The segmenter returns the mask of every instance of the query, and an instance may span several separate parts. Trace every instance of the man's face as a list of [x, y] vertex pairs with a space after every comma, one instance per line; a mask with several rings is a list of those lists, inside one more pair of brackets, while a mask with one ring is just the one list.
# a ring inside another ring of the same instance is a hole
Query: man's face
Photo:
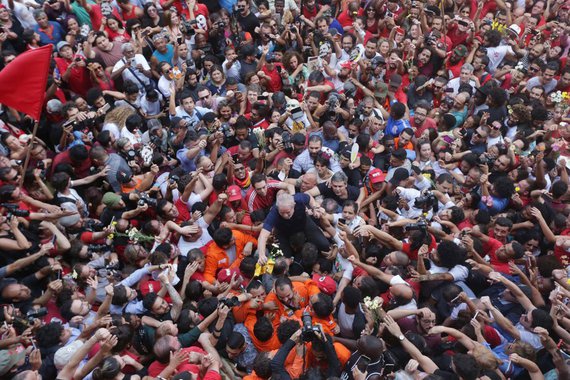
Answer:
[[163, 209], [163, 213], [167, 218], [168, 219], [173, 220], [177, 218], [178, 218], [179, 214], [178, 210], [174, 204], [173, 203], [167, 202]]
[[373, 102], [369, 101], [365, 101], [363, 104], [362, 109], [362, 111], [365, 116], [369, 116], [372, 114], [373, 108]]
[[275, 291], [278, 299], [282, 302], [287, 304], [291, 304], [293, 300], [294, 296], [294, 293], [292, 289], [289, 285], [286, 285], [282, 287], [276, 287]]
[[511, 244], [510, 243], [499, 247], [496, 251], [496, 255], [497, 259], [503, 262], [507, 262], [513, 258], [514, 258], [514, 251]]
[[510, 160], [504, 155], [500, 155], [495, 161], [494, 166], [494, 170], [500, 172], [506, 172], [508, 169], [510, 165]]
[[342, 40], [342, 47], [344, 51], [348, 53], [349, 52], [352, 50], [353, 46], [352, 38], [345, 36]]
[[418, 56], [418, 59], [422, 66], [428, 63], [431, 57], [431, 51], [427, 49], [423, 49]]
[[192, 97], [188, 97], [182, 100], [182, 106], [185, 111], [189, 114], [192, 114], [194, 110], [195, 106], [195, 105], [194, 101]]
[[473, 134], [471, 142], [474, 144], [482, 144], [486, 142], [487, 138], [488, 135], [486, 131], [481, 128], [477, 128], [475, 132]]
[[428, 333], [430, 329], [434, 327], [436, 323], [436, 315], [432, 312], [430, 310], [430, 312], [419, 315], [417, 317], [419, 327], [422, 334], [426, 334]]
[[561, 77], [559, 81], [559, 83], [563, 89], [564, 88], [570, 86], [570, 72], [565, 72]]
[[154, 314], [158, 315], [162, 315], [166, 313], [167, 313], [170, 308], [170, 307], [166, 301], [161, 297], [157, 297], [152, 307], [152, 310]]
[[538, 101], [542, 101], [542, 96], [544, 92], [545, 91], [541, 88], [537, 87], [533, 87], [530, 92], [529, 96], [530, 98]]
[[31, 295], [31, 291], [27, 286], [19, 284], [11, 284], [6, 287], [2, 293], [2, 296], [7, 299], [17, 302], [24, 301], [30, 299]]
[[497, 224], [494, 228], [494, 233], [495, 239], [503, 243], [507, 242], [506, 241], [506, 239], [510, 231], [510, 227], [502, 226]]
[[246, 347], [245, 343], [241, 348], [233, 349], [226, 345], [226, 351], [230, 360], [235, 360], [241, 353], [245, 351]]
[[254, 186], [254, 189], [258, 195], [263, 197], [267, 196], [267, 185], [266, 181], [259, 181], [261, 182], [257, 182]]
[[242, 141], [246, 139], [248, 136], [248, 130], [245, 128], [238, 128], [240, 129], [236, 129], [235, 133], [237, 141]]
[[453, 191], [453, 184], [449, 182], [446, 181], [440, 184], [438, 183], [437, 182], [436, 186], [439, 191], [446, 194], [451, 194]]
[[242, 15], [246, 15], [249, 10], [249, 5], [248, 1], [244, 0], [239, 0], [237, 3], [238, 10], [239, 10]]
[[294, 205], [283, 205], [279, 207], [278, 206], [278, 211], [282, 218], [283, 217], [285, 219], [291, 219], [294, 213]]
[[335, 195], [340, 196], [344, 195], [346, 191], [347, 187], [347, 183], [342, 181], [339, 182], [333, 181], [331, 183], [332, 192], [333, 191]]
[[328, 32], [329, 26], [326, 20], [319, 20], [317, 27], [318, 31], [322, 34], [326, 34]]
[[441, 31], [443, 27], [443, 20], [440, 18], [438, 17], [433, 19], [432, 28], [436, 30]]
[[317, 182], [317, 180], [316, 176], [310, 174], [306, 174], [302, 176], [300, 188], [301, 192], [305, 192], [311, 189], [316, 186]]
[[376, 53], [376, 45], [372, 42], [368, 42], [365, 46], [365, 56], [370, 59], [375, 57]]
[[199, 94], [198, 95], [199, 99], [202, 103], [202, 106], [206, 108], [211, 108], [212, 106], [212, 97], [210, 91], [207, 89], [205, 89], [197, 93]]
[[420, 126], [424, 123], [427, 116], [427, 110], [426, 110], [422, 108], [416, 108], [415, 112], [414, 113], [414, 123], [416, 126]]
[[543, 84], [547, 84], [551, 82], [553, 80], [555, 73], [555, 71], [551, 69], [546, 69], [543, 74], [542, 77], [542, 82]]
[[406, 132], [402, 132], [400, 135], [399, 142], [399, 146], [404, 146], [410, 142], [412, 138], [413, 137]]
[[321, 142], [315, 141], [311, 141], [310, 143], [309, 141], [308, 147], [309, 153], [312, 158], [315, 158], [320, 151], [322, 146]]
[[465, 69], [461, 69], [460, 74], [460, 82], [465, 83], [469, 83], [470, 78], [472, 74], [473, 73], [469, 70]]

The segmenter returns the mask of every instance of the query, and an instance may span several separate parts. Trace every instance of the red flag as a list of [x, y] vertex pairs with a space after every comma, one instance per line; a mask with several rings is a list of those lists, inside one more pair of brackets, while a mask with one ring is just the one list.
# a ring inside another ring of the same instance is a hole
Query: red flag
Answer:
[[27, 51], [19, 55], [0, 72], [0, 103], [13, 108], [32, 117], [37, 121], [39, 120], [43, 106], [53, 46], [50, 44], [40, 48]]

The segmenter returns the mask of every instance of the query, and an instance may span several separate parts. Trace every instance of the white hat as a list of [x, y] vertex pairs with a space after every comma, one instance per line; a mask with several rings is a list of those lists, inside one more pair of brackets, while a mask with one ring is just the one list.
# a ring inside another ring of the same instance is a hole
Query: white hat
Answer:
[[516, 24], [513, 24], [509, 26], [507, 30], [511, 32], [517, 36], [518, 38], [519, 34], [520, 36], [521, 30], [520, 26]]

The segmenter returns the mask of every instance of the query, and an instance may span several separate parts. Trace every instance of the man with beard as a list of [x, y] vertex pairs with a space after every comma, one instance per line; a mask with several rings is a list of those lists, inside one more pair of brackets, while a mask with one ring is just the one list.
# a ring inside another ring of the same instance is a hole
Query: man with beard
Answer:
[[417, 57], [416, 63], [421, 74], [427, 77], [431, 77], [434, 72], [433, 65], [429, 64], [431, 60], [433, 54], [431, 49], [427, 46], [422, 48]]
[[425, 130], [430, 128], [436, 130], [437, 128], [435, 120], [427, 116], [431, 107], [427, 102], [423, 101], [418, 101], [414, 110], [414, 115], [410, 119], [410, 123], [415, 132], [414, 134], [417, 139], [422, 135]]
[[460, 76], [460, 72], [463, 65], [465, 61], [465, 57], [467, 56], [468, 52], [467, 48], [463, 45], [457, 45], [453, 50], [447, 61], [446, 65], [446, 69], [450, 78], [455, 78]]
[[307, 149], [303, 151], [300, 155], [296, 157], [293, 163], [293, 169], [301, 173], [306, 173], [309, 169], [314, 168], [314, 161], [320, 151], [327, 153], [331, 157], [330, 160], [331, 170], [336, 173], [341, 170], [340, 166], [338, 162], [334, 156], [334, 152], [327, 148], [323, 147], [322, 140], [323, 139], [319, 136], [314, 135], [309, 138], [308, 147]]
[[558, 81], [554, 77], [558, 71], [559, 67], [558, 63], [554, 62], [550, 62], [542, 68], [541, 66], [542, 72], [540, 73], [536, 73], [536, 75], [528, 80], [526, 88], [529, 92], [533, 87], [539, 86], [544, 88], [546, 94], [550, 93], [556, 88]]
[[237, 20], [242, 27], [244, 31], [254, 35], [256, 28], [260, 26], [259, 19], [255, 15], [255, 14], [251, 12], [251, 6], [249, 0], [239, 0], [237, 3]]
[[364, 200], [365, 192], [363, 187], [360, 188], [348, 185], [348, 178], [342, 171], [338, 171], [332, 176], [330, 184], [322, 183], [307, 192], [306, 193], [314, 197], [321, 195], [325, 198], [330, 198], [335, 200], [339, 205], [343, 206], [345, 201], [352, 200], [350, 201], [355, 201], [359, 204]]

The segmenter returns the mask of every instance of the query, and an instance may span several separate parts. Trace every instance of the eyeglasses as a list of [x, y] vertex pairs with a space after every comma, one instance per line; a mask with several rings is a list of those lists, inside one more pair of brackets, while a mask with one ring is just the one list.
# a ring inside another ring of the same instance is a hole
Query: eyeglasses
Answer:
[[534, 67], [530, 67], [529, 70], [529, 71], [536, 72], [537, 72], [541, 69]]
[[199, 97], [199, 100], [203, 100], [202, 101], [207, 99], [211, 96], [209, 95], [205, 95], [207, 96]]
[[479, 137], [481, 138], [485, 138], [485, 136], [483, 136], [480, 132], [476, 131], [475, 130], [474, 135]]

